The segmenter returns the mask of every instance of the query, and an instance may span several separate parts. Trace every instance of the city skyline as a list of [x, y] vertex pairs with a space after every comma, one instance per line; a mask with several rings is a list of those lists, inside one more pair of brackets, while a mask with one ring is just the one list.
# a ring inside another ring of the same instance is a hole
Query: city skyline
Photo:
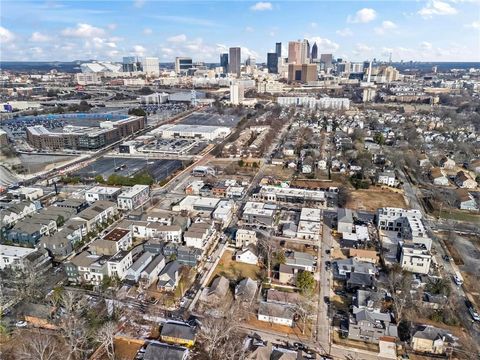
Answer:
[[358, 61], [374, 58], [388, 60], [391, 52], [393, 61], [478, 61], [480, 52], [480, 22], [478, 18], [478, 1], [459, 1], [375, 2], [347, 1], [298, 2], [284, 1], [260, 2], [238, 1], [227, 3], [211, 1], [183, 1], [179, 2], [134, 0], [130, 1], [79, 2], [3, 1], [2, 6], [0, 33], [1, 61], [65, 61], [90, 59], [120, 61], [123, 56], [156, 56], [162, 62], [173, 62], [176, 56], [192, 57], [194, 61], [219, 62], [219, 54], [228, 52], [229, 47], [241, 46], [242, 62], [251, 55], [259, 62], [266, 62], [267, 52], [275, 52], [275, 42], [282, 42], [282, 56], [287, 56], [288, 41], [307, 38], [311, 45], [317, 43], [319, 53], [333, 53], [335, 57]]

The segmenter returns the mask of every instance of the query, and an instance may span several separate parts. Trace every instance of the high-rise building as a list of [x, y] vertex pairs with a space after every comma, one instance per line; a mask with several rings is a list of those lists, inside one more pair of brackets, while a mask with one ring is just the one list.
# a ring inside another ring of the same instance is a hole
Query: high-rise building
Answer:
[[316, 60], [318, 57], [318, 48], [316, 43], [316, 41], [312, 47], [311, 54], [311, 58], [312, 60]]
[[183, 73], [187, 73], [189, 69], [191, 69], [193, 67], [193, 63], [192, 58], [182, 57], [176, 57], [175, 60], [175, 72], [178, 74]]
[[310, 44], [308, 40], [304, 40], [304, 43], [307, 45], [304, 45], [305, 47], [304, 51], [306, 52], [304, 56], [305, 56], [305, 62], [303, 63], [310, 63], [311, 55], [311, 50]]
[[321, 54], [320, 61], [323, 65], [324, 63], [324, 68], [325, 70], [333, 67], [333, 58], [332, 54]]
[[143, 63], [143, 72], [147, 74], [147, 76], [159, 76], [160, 72], [159, 65], [159, 59], [156, 57], [145, 57]]
[[241, 71], [241, 48], [239, 47], [231, 47], [229, 50], [229, 73], [235, 74], [240, 77]]
[[135, 56], [129, 56], [127, 57], [123, 57], [122, 66], [123, 73], [124, 72], [134, 72], [139, 71], [138, 66], [139, 63], [138, 62]]
[[289, 42], [288, 55], [288, 62], [298, 64], [306, 64], [310, 62], [309, 60], [310, 56], [309, 51], [310, 46], [308, 40], [304, 39], [303, 41], [299, 40], [297, 41], [293, 41]]
[[301, 64], [301, 42], [299, 41], [290, 41], [288, 44], [288, 62], [292, 64]]
[[288, 82], [301, 82], [306, 83], [318, 80], [317, 69], [317, 64], [289, 64], [288, 69]]
[[224, 53], [220, 55], [220, 65], [223, 69], [223, 73], [225, 73], [226, 74], [228, 70], [228, 53]]
[[278, 73], [278, 63], [279, 57], [278, 57], [276, 52], [274, 53], [267, 53], [267, 64], [268, 72], [271, 73]]
[[250, 56], [249, 56], [246, 61], [245, 65], [247, 66], [254, 67], [256, 66], [256, 59]]
[[277, 42], [276, 44], [275, 51], [277, 55], [277, 57], [281, 57], [282, 55], [282, 44], [281, 42]]

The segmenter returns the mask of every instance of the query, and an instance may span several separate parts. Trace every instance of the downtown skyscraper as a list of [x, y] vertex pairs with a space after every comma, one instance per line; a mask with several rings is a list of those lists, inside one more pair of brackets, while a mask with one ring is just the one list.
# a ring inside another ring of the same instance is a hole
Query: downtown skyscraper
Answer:
[[239, 47], [231, 47], [229, 50], [229, 73], [235, 74], [240, 77], [241, 61], [241, 48]]

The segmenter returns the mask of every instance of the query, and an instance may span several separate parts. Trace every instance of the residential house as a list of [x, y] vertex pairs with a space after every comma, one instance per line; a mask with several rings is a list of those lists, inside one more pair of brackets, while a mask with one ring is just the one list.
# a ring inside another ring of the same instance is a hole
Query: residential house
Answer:
[[0, 210], [0, 224], [4, 227], [10, 226], [14, 224], [21, 219], [36, 212], [40, 208], [40, 204], [37, 202], [23, 201], [19, 201], [21, 202], [14, 203], [10, 205], [5, 209]]
[[133, 242], [132, 238], [132, 234], [130, 230], [115, 228], [106, 235], [101, 239], [94, 240], [90, 246], [90, 250], [95, 254], [112, 255], [116, 254], [119, 250], [128, 250], [132, 246]]
[[195, 339], [196, 337], [194, 328], [185, 323], [180, 322], [176, 321], [169, 321], [164, 323], [161, 329], [160, 333], [160, 337], [161, 341], [168, 343], [173, 344], [184, 346], [191, 347], [195, 344]]
[[125, 277], [126, 280], [136, 284], [139, 280], [142, 272], [150, 263], [153, 259], [155, 255], [147, 251], [142, 254], [139, 258], [135, 260], [131, 266], [127, 271]]
[[59, 207], [59, 208], [72, 210], [75, 214], [77, 214], [88, 207], [88, 202], [84, 200], [80, 199], [69, 198], [69, 199], [58, 201], [54, 204], [55, 207]]
[[82, 225], [85, 223], [74, 220], [69, 219], [59, 231], [50, 236], [44, 236], [40, 238], [39, 246], [44, 248], [48, 250], [52, 255], [54, 257], [58, 259], [62, 259], [71, 254], [75, 245], [82, 240]]
[[40, 249], [22, 247], [0, 244], [0, 271], [6, 268], [19, 269], [29, 269], [37, 273], [42, 273], [52, 266], [50, 256], [46, 250], [39, 248]]
[[41, 328], [51, 330], [58, 330], [58, 326], [54, 322], [55, 307], [51, 306], [42, 304], [28, 303], [22, 303], [18, 311], [29, 325], [37, 328]]
[[123, 280], [125, 277], [129, 268], [131, 267], [133, 262], [132, 257], [132, 251], [121, 250], [110, 258], [107, 262], [107, 272], [109, 277], [118, 279]]
[[354, 307], [352, 313], [349, 318], [349, 322], [348, 339], [356, 340], [378, 344], [381, 337], [387, 336], [398, 337], [397, 327], [393, 322], [392, 314], [388, 312], [384, 313], [377, 310], [373, 310], [365, 308], [358, 308]]
[[298, 273], [298, 268], [291, 266], [283, 264], [280, 264], [279, 269], [279, 282], [283, 284], [287, 284], [294, 285], [296, 281], [296, 277]]
[[248, 277], [243, 279], [239, 282], [235, 288], [235, 298], [236, 300], [246, 304], [251, 304], [255, 297], [257, 290], [257, 286], [258, 288], [257, 282]]
[[410, 242], [407, 242], [398, 244], [401, 246], [400, 253], [400, 258], [399, 262], [402, 268], [407, 271], [414, 273], [423, 274], [428, 274], [430, 266], [432, 260], [432, 256], [429, 250], [422, 244], [418, 244]]
[[454, 181], [456, 185], [460, 188], [469, 189], [474, 189], [478, 186], [477, 185], [476, 181], [470, 178], [465, 172], [461, 171], [459, 171], [456, 175]]
[[282, 236], [291, 238], [295, 238], [297, 236], [297, 232], [298, 228], [296, 224], [292, 221], [289, 221], [282, 224]]
[[158, 283], [157, 287], [162, 290], [170, 291], [174, 291], [178, 284], [179, 280], [179, 275], [180, 265], [178, 261], [171, 261], [165, 266], [159, 275], [158, 279]]
[[165, 344], [164, 343], [150, 342], [147, 346], [144, 353], [143, 360], [187, 360], [189, 357], [189, 352], [187, 348]]
[[186, 246], [202, 249], [204, 248], [213, 231], [212, 223], [208, 222], [196, 222], [190, 226], [190, 228], [186, 231], [184, 235], [184, 239]]
[[349, 209], [339, 208], [337, 211], [337, 231], [340, 233], [351, 233], [353, 229], [354, 225], [353, 220], [353, 215], [351, 210]]
[[213, 212], [212, 214], [212, 218], [216, 221], [220, 223], [224, 226], [228, 225], [232, 219], [234, 213], [235, 207], [235, 205], [233, 201], [229, 200], [223, 200], [218, 203], [218, 204], [216, 208]]
[[456, 192], [457, 196], [457, 200], [456, 203], [459, 209], [464, 210], [474, 211], [478, 211], [479, 209], [476, 201], [472, 194], [470, 193], [465, 189], [458, 189]]
[[426, 325], [420, 325], [413, 334], [411, 341], [411, 345], [414, 351], [431, 354], [439, 355], [443, 355], [447, 353], [447, 351], [452, 349], [455, 343], [455, 340], [452, 335], [445, 330], [437, 328], [432, 326]]
[[281, 291], [274, 289], [268, 289], [267, 292], [266, 301], [271, 303], [275, 303], [293, 306], [295, 306], [299, 303], [300, 299], [300, 295], [298, 293]]
[[454, 168], [456, 164], [455, 165], [455, 161], [445, 156], [441, 158], [439, 162], [441, 168], [450, 170]]
[[347, 287], [350, 291], [354, 290], [363, 289], [373, 289], [374, 287], [374, 277], [367, 273], [351, 272], [347, 274], [346, 288]]
[[99, 229], [102, 224], [106, 224], [108, 220], [114, 217], [117, 213], [117, 204], [109, 201], [100, 200], [95, 202], [91, 206], [77, 214], [76, 216], [72, 217], [73, 220], [82, 221], [85, 223], [82, 226], [82, 236], [86, 235], [87, 233], [95, 231]]
[[397, 183], [395, 173], [394, 171], [384, 171], [377, 174], [377, 183], [392, 187], [396, 186]]
[[145, 289], [149, 288], [157, 279], [159, 275], [166, 267], [165, 262], [165, 258], [162, 254], [158, 254], [153, 258], [145, 268], [141, 271], [140, 276], [140, 280], [141, 286]]
[[316, 262], [314, 256], [307, 253], [295, 251], [292, 251], [286, 254], [285, 265], [291, 266], [298, 269], [305, 271], [313, 272], [315, 270]]
[[176, 249], [176, 261], [181, 265], [183, 265], [193, 267], [197, 266], [197, 265], [201, 258], [203, 253], [202, 249], [194, 248], [195, 247], [179, 246]]
[[244, 248], [250, 245], [251, 244], [256, 245], [257, 241], [257, 238], [256, 233], [254, 230], [242, 229], [238, 229], [235, 235], [235, 247], [238, 248]]
[[417, 164], [421, 167], [425, 167], [429, 165], [430, 163], [429, 158], [425, 155], [427, 154], [421, 153], [417, 160]]
[[258, 263], [258, 253], [255, 245], [250, 245], [242, 250], [238, 250], [235, 254], [235, 261], [248, 264], [255, 265]]
[[229, 280], [223, 276], [217, 276], [213, 281], [211, 285], [206, 294], [205, 301], [210, 304], [217, 304], [223, 301], [229, 290]]
[[367, 274], [373, 276], [377, 273], [377, 269], [375, 267], [371, 262], [367, 262], [359, 261], [354, 258], [349, 258], [345, 259], [341, 259], [333, 261], [334, 277], [341, 279], [346, 279], [347, 275], [351, 273], [360, 273]]
[[441, 168], [437, 167], [434, 167], [430, 169], [430, 177], [432, 180], [434, 185], [445, 186], [449, 185], [449, 181], [447, 177]]
[[259, 305], [258, 314], [258, 320], [274, 324], [282, 325], [286, 326], [293, 327], [294, 323], [294, 316], [295, 314], [291, 306], [276, 303], [261, 301]]
[[108, 274], [107, 263], [109, 256], [99, 255], [93, 254], [88, 251], [83, 251], [83, 252], [74, 257], [69, 261], [65, 263], [65, 268], [69, 282], [74, 283], [89, 283], [94, 285], [98, 285], [102, 282], [104, 277]]
[[181, 243], [182, 239], [182, 235], [183, 231], [181, 226], [176, 224], [170, 225], [165, 225], [158, 223], [152, 222], [154, 223], [147, 223], [146, 228], [147, 232], [146, 237], [153, 237], [165, 241], [170, 242]]

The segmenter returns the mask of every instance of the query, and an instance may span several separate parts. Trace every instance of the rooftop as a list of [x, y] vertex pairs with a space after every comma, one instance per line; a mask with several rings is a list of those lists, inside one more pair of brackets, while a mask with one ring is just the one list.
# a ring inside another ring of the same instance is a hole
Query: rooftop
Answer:
[[111, 241], [115, 241], [116, 242], [120, 240], [127, 235], [130, 231], [125, 229], [114, 228], [113, 230], [103, 237], [103, 240]]

